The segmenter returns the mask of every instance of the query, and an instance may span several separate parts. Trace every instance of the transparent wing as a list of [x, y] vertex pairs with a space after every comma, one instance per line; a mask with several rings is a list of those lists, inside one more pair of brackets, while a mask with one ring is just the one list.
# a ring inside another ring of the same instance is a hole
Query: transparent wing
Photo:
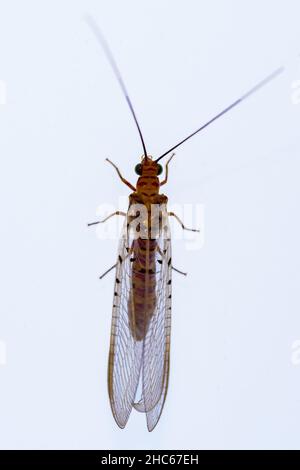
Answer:
[[158, 249], [156, 253], [158, 266], [156, 286], [156, 306], [154, 314], [151, 319], [145, 336], [143, 348], [141, 396], [140, 400], [134, 405], [137, 410], [146, 413], [148, 430], [152, 431], [156, 425], [161, 415], [167, 394], [169, 374], [170, 352], [171, 307], [171, 275], [172, 271], [171, 262], [171, 244], [169, 238], [165, 239], [161, 237], [158, 241]]
[[130, 329], [128, 310], [128, 303], [131, 293], [131, 275], [132, 268], [130, 259], [131, 255], [130, 251], [132, 243], [127, 232], [127, 218], [126, 218], [120, 243], [116, 270], [111, 331], [108, 372], [108, 388], [111, 407], [114, 418], [119, 427], [124, 428], [129, 418], [133, 405], [138, 385], [142, 362], [143, 346], [143, 342], [135, 340]]

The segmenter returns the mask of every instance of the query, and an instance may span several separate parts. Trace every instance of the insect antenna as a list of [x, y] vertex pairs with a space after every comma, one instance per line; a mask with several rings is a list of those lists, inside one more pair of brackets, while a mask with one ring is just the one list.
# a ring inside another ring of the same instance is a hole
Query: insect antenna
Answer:
[[132, 103], [130, 99], [124, 82], [116, 62], [110, 49], [106, 41], [99, 28], [93, 19], [93, 18], [88, 15], [84, 17], [86, 22], [89, 25], [99, 42], [102, 47], [107, 58], [109, 62], [118, 81], [124, 95], [133, 117], [139, 133], [140, 138], [142, 143], [144, 155], [147, 156], [147, 153], [145, 144], [141, 129], [136, 116]]
[[191, 134], [160, 156], [159, 158], [155, 160], [157, 162], [181, 145], [189, 139], [207, 127], [215, 121], [224, 115], [238, 105], [255, 93], [270, 82], [279, 76], [286, 69], [283, 66], [275, 70], [272, 74], [271, 74], [257, 84], [246, 93], [214, 117]]

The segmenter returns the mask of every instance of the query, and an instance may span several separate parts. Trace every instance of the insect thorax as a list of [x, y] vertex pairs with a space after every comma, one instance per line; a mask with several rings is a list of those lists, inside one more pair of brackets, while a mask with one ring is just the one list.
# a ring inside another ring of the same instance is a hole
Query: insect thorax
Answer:
[[133, 234], [134, 238], [155, 239], [159, 237], [166, 232], [165, 226], [168, 226], [167, 219], [167, 205], [168, 197], [161, 193], [151, 197], [146, 197], [138, 193], [132, 193], [129, 197], [128, 222], [128, 227]]

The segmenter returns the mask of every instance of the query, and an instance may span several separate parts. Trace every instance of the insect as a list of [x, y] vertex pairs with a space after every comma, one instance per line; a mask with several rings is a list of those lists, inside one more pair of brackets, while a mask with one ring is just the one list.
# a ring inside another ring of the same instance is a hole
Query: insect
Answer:
[[168, 166], [174, 154], [170, 157], [165, 166], [165, 178], [160, 181], [158, 177], [164, 171], [159, 161], [178, 147], [245, 100], [283, 72], [284, 67], [280, 67], [233, 103], [195, 131], [154, 160], [147, 152], [140, 126], [123, 80], [112, 54], [100, 31], [91, 17], [85, 19], [98, 39], [120, 85], [138, 130], [143, 150], [141, 161], [134, 168], [139, 177], [135, 186], [125, 179], [116, 165], [107, 159], [115, 169], [122, 182], [131, 189], [128, 212], [117, 211], [103, 220], [87, 224], [90, 226], [105, 222], [113, 216], [123, 216], [125, 220], [116, 263], [99, 278], [102, 278], [114, 268], [116, 272], [113, 300], [113, 307], [108, 372], [108, 390], [111, 407], [114, 418], [120, 429], [125, 427], [133, 408], [146, 414], [148, 431], [152, 431], [158, 422], [162, 412], [166, 398], [169, 378], [172, 283], [172, 269], [184, 274], [173, 266], [168, 218], [173, 217], [179, 222], [184, 230], [197, 230], [187, 228], [177, 215], [166, 210], [168, 197], [159, 191], [168, 182]]

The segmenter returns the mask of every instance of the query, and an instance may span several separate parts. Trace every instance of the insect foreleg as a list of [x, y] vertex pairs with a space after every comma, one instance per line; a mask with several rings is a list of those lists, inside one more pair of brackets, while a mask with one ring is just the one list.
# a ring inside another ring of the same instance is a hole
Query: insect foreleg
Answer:
[[91, 223], [88, 223], [87, 226], [97, 225], [95, 224], [97, 224], [106, 222], [107, 220], [116, 215], [119, 215], [126, 216], [126, 213], [121, 211], [117, 211], [113, 213], [108, 216], [104, 219], [103, 220]]
[[167, 162], [165, 168], [165, 178], [161, 183], [160, 181], [160, 186], [161, 186], [167, 183], [168, 179], [168, 166], [173, 157], [174, 157], [175, 153], [173, 153]]
[[200, 232], [200, 230], [189, 228], [187, 228], [176, 214], [172, 212], [168, 212], [169, 217], [170, 216], [173, 216], [180, 224], [184, 230], [195, 232]]
[[117, 166], [107, 158], [106, 157], [106, 161], [108, 161], [116, 170], [122, 182], [128, 186], [131, 190], [136, 191], [136, 188], [129, 182], [124, 178], [123, 177], [119, 170]]
[[[162, 257], [165, 262], [171, 263], [171, 258], [167, 261], [166, 255], [162, 252], [159, 246], [157, 246], [157, 250], [158, 252]], [[185, 276], [188, 274], [184, 272], [179, 270], [171, 265], [171, 268], [178, 273], [183, 275]], [[158, 260], [158, 262], [162, 263], [162, 260]]]

